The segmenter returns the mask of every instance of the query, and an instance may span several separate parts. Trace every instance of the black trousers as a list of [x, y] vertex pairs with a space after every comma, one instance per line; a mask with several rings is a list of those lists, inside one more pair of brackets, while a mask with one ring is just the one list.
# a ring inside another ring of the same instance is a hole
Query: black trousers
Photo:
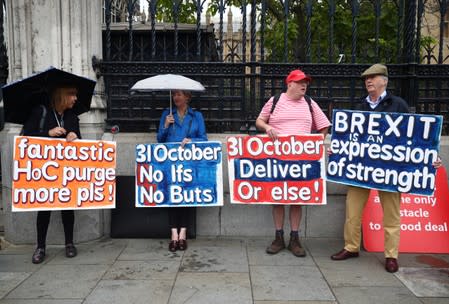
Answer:
[[188, 219], [189, 215], [190, 207], [175, 207], [171, 208], [168, 208], [169, 224], [171, 229], [172, 228], [186, 228], [188, 224]]
[[[51, 211], [38, 211], [36, 224], [37, 228], [37, 248], [46, 248], [46, 238], [50, 220], [51, 215]], [[62, 210], [61, 213], [62, 221], [64, 230], [65, 240], [65, 244], [73, 243], [74, 218], [74, 210]]]

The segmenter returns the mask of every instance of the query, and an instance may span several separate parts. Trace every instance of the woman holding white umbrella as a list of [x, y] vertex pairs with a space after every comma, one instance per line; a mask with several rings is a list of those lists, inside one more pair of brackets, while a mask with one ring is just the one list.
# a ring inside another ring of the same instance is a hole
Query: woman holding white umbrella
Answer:
[[[176, 106], [172, 109], [166, 109], [163, 113], [160, 121], [157, 139], [159, 143], [172, 142], [180, 142], [183, 147], [186, 143], [198, 141], [208, 141], [207, 137], [204, 120], [201, 113], [192, 109], [189, 105], [191, 97], [191, 92], [184, 90], [173, 90], [172, 95], [173, 101]], [[169, 210], [169, 223], [171, 230], [171, 240], [169, 244], [169, 250], [174, 253], [177, 250], [183, 250], [187, 249], [187, 228], [188, 210], [184, 207], [171, 207]]]

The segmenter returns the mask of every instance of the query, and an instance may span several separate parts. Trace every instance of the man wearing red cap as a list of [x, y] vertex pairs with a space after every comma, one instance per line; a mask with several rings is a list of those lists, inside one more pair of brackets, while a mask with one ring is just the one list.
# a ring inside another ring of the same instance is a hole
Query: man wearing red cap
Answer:
[[[305, 97], [307, 87], [312, 78], [300, 70], [292, 70], [285, 80], [287, 87], [287, 91], [281, 94], [272, 114], [273, 97], [265, 104], [256, 121], [256, 127], [260, 130], [264, 131], [273, 141], [277, 139], [278, 135], [290, 135], [305, 134], [317, 131], [326, 137], [330, 123], [326, 116], [316, 102], [312, 100], [310, 109]], [[289, 216], [291, 232], [288, 248], [295, 256], [302, 257], [306, 255], [305, 251], [300, 244], [298, 231], [302, 215], [301, 205], [290, 205], [290, 212]], [[265, 251], [270, 254], [275, 254], [285, 248], [284, 233], [283, 229], [284, 225], [284, 205], [273, 205], [273, 218], [276, 231], [275, 235], [275, 239], [272, 243]]]

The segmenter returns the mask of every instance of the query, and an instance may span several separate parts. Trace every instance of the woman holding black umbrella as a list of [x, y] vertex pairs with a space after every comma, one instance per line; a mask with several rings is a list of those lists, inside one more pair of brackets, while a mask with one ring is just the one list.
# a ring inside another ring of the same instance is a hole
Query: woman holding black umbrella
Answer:
[[[188, 104], [191, 98], [191, 92], [184, 90], [175, 90], [173, 93], [173, 100], [175, 107], [172, 111], [168, 109], [163, 112], [160, 122], [157, 138], [159, 143], [172, 142], [180, 142], [182, 147], [188, 142], [203, 141], [207, 141], [207, 137], [204, 120], [201, 113], [192, 109]], [[169, 207], [169, 223], [171, 230], [171, 240], [169, 244], [169, 251], [174, 252], [178, 250], [183, 250], [187, 249], [187, 240], [186, 242], [187, 232], [188, 207]]]
[[[43, 105], [33, 108], [31, 115], [24, 125], [23, 132], [23, 136], [33, 136], [57, 138], [65, 138], [68, 142], [81, 138], [78, 117], [72, 109], [77, 101], [77, 88], [72, 85], [60, 85], [52, 90], [50, 104], [48, 107]], [[32, 263], [37, 264], [42, 263], [45, 257], [46, 239], [51, 213], [51, 211], [38, 211], [37, 220], [37, 247], [32, 257]], [[70, 258], [77, 256], [77, 250], [73, 243], [74, 217], [74, 210], [62, 210], [61, 213], [65, 237], [65, 255]]]

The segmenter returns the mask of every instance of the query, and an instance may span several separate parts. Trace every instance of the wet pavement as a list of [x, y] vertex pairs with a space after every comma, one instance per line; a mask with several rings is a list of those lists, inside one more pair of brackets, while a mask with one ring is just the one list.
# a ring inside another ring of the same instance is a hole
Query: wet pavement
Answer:
[[189, 241], [189, 248], [184, 252], [169, 253], [167, 239], [103, 239], [77, 245], [78, 256], [71, 259], [65, 257], [63, 246], [48, 246], [46, 260], [41, 264], [35, 265], [30, 262], [35, 246], [27, 245], [3, 247], [0, 251], [0, 304], [11, 303], [60, 303], [64, 304], [87, 303], [195, 303], [224, 303], [228, 304], [251, 303], [261, 304], [324, 303], [377, 303], [436, 304], [449, 303], [449, 255], [425, 254], [401, 254], [399, 259], [400, 269], [395, 275], [384, 271], [383, 254], [362, 251], [360, 257], [343, 261], [331, 261], [329, 256], [342, 248], [342, 240], [330, 239], [308, 239], [302, 240], [307, 250], [307, 258], [296, 258], [286, 249], [276, 255], [265, 254], [265, 248], [271, 241], [267, 238], [200, 238]]

